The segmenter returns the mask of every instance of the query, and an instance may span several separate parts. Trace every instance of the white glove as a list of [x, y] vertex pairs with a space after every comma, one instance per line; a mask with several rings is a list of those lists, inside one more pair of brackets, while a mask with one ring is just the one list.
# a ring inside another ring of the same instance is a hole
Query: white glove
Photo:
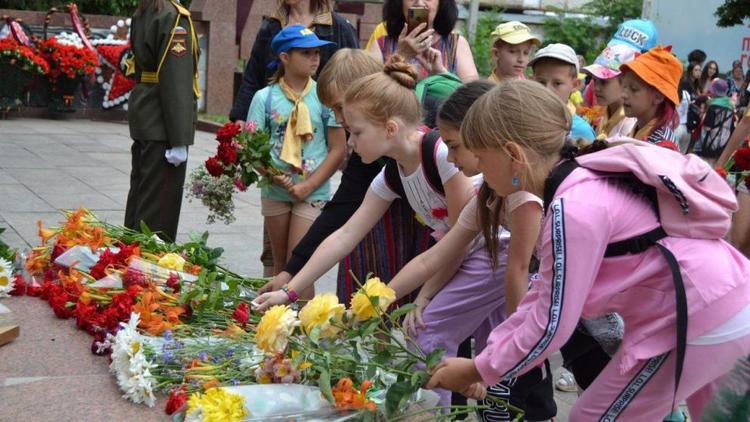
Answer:
[[165, 157], [168, 162], [176, 167], [183, 163], [187, 160], [188, 153], [187, 146], [181, 146], [167, 149], [165, 153]]

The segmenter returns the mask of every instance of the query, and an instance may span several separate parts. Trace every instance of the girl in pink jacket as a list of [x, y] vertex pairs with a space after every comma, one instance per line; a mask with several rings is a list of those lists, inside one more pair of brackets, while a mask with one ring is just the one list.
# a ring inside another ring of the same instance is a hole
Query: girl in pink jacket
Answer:
[[[540, 277], [514, 314], [491, 333], [485, 350], [474, 359], [448, 358], [434, 373], [427, 388], [439, 387], [482, 398], [486, 386], [535, 368], [567, 341], [580, 318], [591, 318], [616, 311], [625, 321], [623, 344], [603, 371], [577, 401], [569, 417], [573, 421], [659, 421], [672, 410], [672, 403], [687, 400], [692, 419], [697, 420], [721, 377], [732, 368], [736, 360], [750, 352], [750, 262], [724, 240], [667, 237], [657, 242], [671, 251], [679, 263], [687, 300], [687, 344], [679, 387], [675, 392], [676, 307], [673, 274], [658, 248], [652, 247], [641, 253], [604, 258], [606, 245], [641, 234], [661, 226], [650, 202], [625, 181], [578, 168], [562, 182], [548, 208], [539, 241]], [[471, 106], [462, 126], [462, 138], [477, 157], [486, 181], [499, 196], [506, 196], [519, 189], [543, 196], [546, 178], [557, 164], [571, 117], [553, 93], [532, 82], [509, 81], [486, 94]], [[671, 154], [675, 152], [659, 149], [658, 154]]]

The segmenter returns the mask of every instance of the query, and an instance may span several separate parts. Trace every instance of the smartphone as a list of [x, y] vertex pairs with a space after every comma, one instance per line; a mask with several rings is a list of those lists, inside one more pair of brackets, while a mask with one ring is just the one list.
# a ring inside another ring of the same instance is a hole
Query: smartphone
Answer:
[[408, 8], [407, 18], [407, 34], [414, 30], [416, 27], [422, 23], [427, 23], [428, 19], [428, 14], [429, 10], [426, 8]]

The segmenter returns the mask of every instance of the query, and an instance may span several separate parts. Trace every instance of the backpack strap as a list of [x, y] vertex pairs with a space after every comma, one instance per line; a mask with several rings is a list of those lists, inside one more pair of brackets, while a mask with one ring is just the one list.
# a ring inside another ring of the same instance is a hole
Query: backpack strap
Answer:
[[559, 187], [568, 175], [580, 166], [575, 159], [571, 159], [564, 162], [555, 167], [550, 174], [545, 182], [544, 189], [544, 209], [545, 213], [553, 200], [556, 192]]
[[406, 196], [402, 181], [401, 180], [398, 168], [398, 163], [394, 160], [391, 159], [385, 164], [384, 169], [384, 175], [386, 183], [391, 190], [398, 195], [403, 199], [406, 200]]
[[676, 354], [673, 404], [675, 408], [676, 395], [681, 378], [686, 350], [688, 321], [687, 302], [685, 288], [678, 261], [669, 249], [657, 242], [668, 235], [660, 225], [649, 232], [620, 241], [609, 244], [606, 249], [605, 257], [610, 257], [641, 253], [654, 246], [658, 249], [668, 264], [671, 272], [675, 291], [676, 307]]
[[434, 191], [442, 196], [445, 196], [445, 190], [439, 172], [437, 165], [437, 150], [439, 146], [440, 134], [438, 130], [431, 130], [423, 136], [421, 144], [421, 158], [422, 168], [426, 179]]
[[[665, 247], [657, 242], [668, 235], [660, 225], [655, 229], [643, 234], [620, 241], [608, 244], [603, 257], [611, 257], [641, 253], [654, 246], [658, 249], [667, 262], [671, 271], [675, 292], [677, 317], [676, 326], [676, 358], [673, 406], [675, 405], [676, 395], [682, 372], [687, 340], [687, 329], [688, 321], [687, 302], [684, 284], [679, 265], [674, 255]], [[550, 175], [545, 182], [544, 191], [544, 206], [545, 214], [554, 197], [555, 193], [566, 177], [580, 166], [574, 159], [566, 161], [554, 168]], [[659, 219], [658, 204], [655, 192], [650, 195], [647, 191], [646, 196], [655, 208], [657, 217]]]
[[[425, 134], [422, 138], [420, 149], [422, 169], [426, 179], [431, 188], [441, 196], [445, 196], [444, 187], [438, 171], [436, 159], [436, 152], [439, 145], [440, 134], [438, 130], [432, 130]], [[384, 167], [384, 172], [385, 180], [389, 188], [403, 199], [407, 199], [400, 175], [397, 162], [394, 160], [389, 160]]]

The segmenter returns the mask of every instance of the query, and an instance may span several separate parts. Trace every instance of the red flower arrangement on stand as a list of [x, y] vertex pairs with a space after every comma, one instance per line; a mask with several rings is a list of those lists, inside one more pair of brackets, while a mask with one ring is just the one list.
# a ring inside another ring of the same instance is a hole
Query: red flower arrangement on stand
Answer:
[[40, 50], [50, 66], [49, 77], [51, 96], [50, 110], [55, 111], [63, 111], [67, 112], [74, 111], [73, 103], [75, 91], [84, 76], [93, 74], [99, 62], [95, 51], [82, 46], [63, 44], [53, 37], [40, 43]]
[[23, 45], [12, 39], [9, 38], [5, 39], [0, 39], [0, 74], [4, 75], [0, 82], [0, 111], [5, 111], [16, 108], [20, 103], [20, 99], [21, 95], [24, 91], [34, 75], [46, 75], [49, 71], [49, 65], [35, 50], [27, 46]]

